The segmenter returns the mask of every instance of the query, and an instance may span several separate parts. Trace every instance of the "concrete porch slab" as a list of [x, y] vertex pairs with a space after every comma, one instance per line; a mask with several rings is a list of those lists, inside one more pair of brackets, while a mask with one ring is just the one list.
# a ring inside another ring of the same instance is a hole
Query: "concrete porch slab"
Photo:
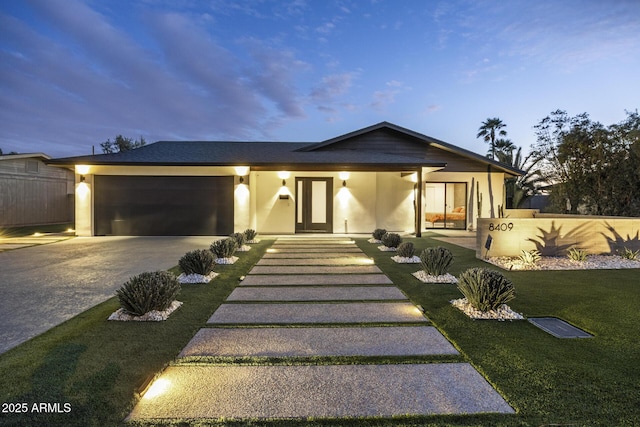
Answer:
[[343, 287], [333, 286], [329, 287], [317, 286], [303, 286], [275, 287], [271, 286], [269, 287], [238, 287], [227, 297], [227, 301], [315, 301], [380, 300], [406, 300], [407, 298], [397, 287], [391, 286], [353, 286]]
[[290, 275], [248, 275], [240, 284], [240, 286], [301, 285], [374, 285], [378, 284], [383, 285], [392, 285], [393, 283], [386, 275], [382, 274], [322, 274]]
[[250, 270], [249, 275], [270, 274], [321, 274], [325, 273], [332, 274], [352, 274], [383, 273], [376, 265], [367, 265], [365, 266], [255, 266]]
[[285, 328], [209, 328], [201, 329], [180, 353], [177, 359], [194, 356], [247, 357], [259, 357], [360, 356], [408, 356], [431, 355], [458, 355], [457, 351], [434, 326], [394, 326], [392, 327], [342, 327], [338, 328], [320, 327]]
[[333, 258], [326, 257], [312, 258], [307, 255], [307, 257], [294, 259], [288, 258], [267, 259], [263, 258], [255, 264], [260, 266], [265, 265], [270, 266], [279, 265], [285, 265], [294, 266], [298, 265], [307, 266], [316, 266], [323, 265], [328, 266], [351, 265], [374, 265], [374, 260], [365, 256], [357, 257], [344, 257], [337, 253], [338, 257], [335, 254]]
[[129, 421], [155, 421], [163, 419], [217, 419], [339, 417], [356, 417], [445, 414], [496, 413], [515, 413], [510, 406], [472, 366], [466, 363], [446, 363], [442, 364], [280, 366], [171, 366], [164, 371], [135, 407], [127, 419]]
[[221, 304], [207, 322], [209, 324], [302, 324], [325, 323], [387, 323], [428, 322], [415, 305], [409, 302], [371, 302], [367, 303], [290, 303], [281, 304], [277, 303], [256, 304], [252, 303], [242, 304]]

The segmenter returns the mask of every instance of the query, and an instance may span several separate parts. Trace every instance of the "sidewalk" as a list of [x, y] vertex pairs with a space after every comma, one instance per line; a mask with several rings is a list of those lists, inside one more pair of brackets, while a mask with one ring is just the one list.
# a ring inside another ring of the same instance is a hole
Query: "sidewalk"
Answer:
[[[469, 363], [451, 361], [463, 360], [455, 349], [405, 296], [350, 239], [278, 239], [262, 260], [251, 271], [182, 351], [174, 364], [161, 373], [130, 414], [128, 420], [145, 421], [191, 419], [195, 420], [330, 417], [355, 417], [482, 413], [513, 413], [513, 409]], [[362, 363], [362, 357], [398, 357], [398, 363]], [[220, 364], [221, 358], [244, 359], [254, 362]], [[332, 357], [352, 358], [350, 363], [341, 358], [339, 365], [330, 361]], [[319, 249], [334, 256], [317, 257]], [[407, 363], [408, 358], [422, 357], [419, 362]], [[299, 262], [304, 259], [312, 260], [313, 266]], [[445, 363], [435, 356], [449, 355]], [[262, 362], [266, 358], [272, 358], [269, 364]], [[277, 259], [277, 264], [263, 261]], [[319, 356], [329, 361], [317, 362]]]

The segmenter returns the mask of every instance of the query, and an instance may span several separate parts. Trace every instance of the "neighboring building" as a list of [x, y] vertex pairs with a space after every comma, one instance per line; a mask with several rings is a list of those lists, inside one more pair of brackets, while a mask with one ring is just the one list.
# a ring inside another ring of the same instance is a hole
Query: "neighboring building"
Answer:
[[376, 228], [420, 234], [427, 228], [447, 228], [464, 229], [474, 227], [477, 216], [488, 217], [496, 215], [503, 202], [505, 177], [519, 176], [522, 172], [472, 152], [392, 124], [384, 122], [319, 143], [193, 141], [162, 141], [121, 153], [53, 159], [48, 164], [76, 169], [76, 231], [78, 235], [221, 235], [252, 228], [261, 233], [287, 234], [311, 232], [342, 233], [370, 233]]
[[0, 227], [12, 227], [64, 223], [72, 223], [74, 219], [74, 173], [68, 170], [50, 166], [44, 162], [52, 158], [44, 153], [34, 153], [30, 154], [16, 154], [0, 156]]

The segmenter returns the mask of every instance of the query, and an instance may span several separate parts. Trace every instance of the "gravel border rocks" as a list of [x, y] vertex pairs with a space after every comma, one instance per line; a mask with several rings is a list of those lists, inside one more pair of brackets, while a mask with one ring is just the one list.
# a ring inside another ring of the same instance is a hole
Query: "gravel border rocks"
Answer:
[[497, 320], [501, 321], [508, 320], [525, 320], [524, 316], [514, 311], [508, 306], [506, 304], [502, 304], [497, 310], [491, 310], [487, 312], [483, 312], [474, 308], [465, 298], [450, 300], [452, 305], [460, 310], [472, 319], [491, 320]]
[[412, 273], [412, 275], [422, 282], [425, 283], [430, 283], [453, 284], [457, 284], [458, 282], [457, 278], [449, 273], [443, 275], [435, 276], [429, 275], [423, 270]]
[[193, 274], [185, 275], [184, 273], [180, 274], [177, 278], [178, 282], [182, 284], [193, 284], [208, 283], [215, 278], [219, 273], [211, 272], [207, 275]]
[[419, 257], [414, 255], [413, 257], [401, 257], [397, 255], [390, 258], [397, 263], [407, 263], [411, 264], [420, 263], [420, 261], [421, 261]]
[[169, 315], [179, 308], [183, 303], [179, 301], [174, 300], [171, 304], [167, 310], [161, 311], [153, 310], [148, 312], [141, 316], [135, 316], [125, 313], [123, 309], [121, 308], [116, 311], [109, 316], [108, 320], [119, 321], [163, 321], [167, 319]]
[[586, 261], [576, 261], [572, 260], [567, 257], [543, 257], [534, 265], [525, 265], [519, 258], [507, 257], [491, 257], [484, 260], [505, 270], [517, 271], [518, 270], [577, 270], [600, 269], [629, 269], [640, 268], [640, 261], [636, 260], [629, 260], [616, 255], [589, 255]]

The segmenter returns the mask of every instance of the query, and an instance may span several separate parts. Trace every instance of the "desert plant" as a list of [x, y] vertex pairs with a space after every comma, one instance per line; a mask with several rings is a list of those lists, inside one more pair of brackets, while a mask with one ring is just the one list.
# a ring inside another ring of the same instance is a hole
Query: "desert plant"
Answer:
[[446, 274], [453, 261], [453, 255], [451, 251], [443, 247], [437, 246], [439, 247], [432, 247], [424, 249], [420, 254], [421, 264], [422, 268], [426, 274], [433, 276], [440, 276]]
[[640, 255], [640, 250], [638, 250], [634, 251], [626, 247], [625, 247], [623, 251], [620, 254], [621, 257], [625, 259], [632, 260], [637, 260], [639, 255]]
[[145, 272], [131, 278], [119, 289], [116, 292], [118, 298], [122, 309], [127, 313], [136, 316], [140, 316], [153, 310], [163, 311], [167, 309], [175, 299], [180, 291], [180, 286], [175, 276], [171, 273], [164, 271], [156, 271], [154, 272]]
[[396, 248], [402, 243], [402, 239], [400, 235], [396, 233], [387, 233], [382, 236], [381, 240], [383, 245], [390, 248]]
[[587, 259], [588, 254], [586, 250], [577, 248], [571, 248], [568, 252], [568, 256], [571, 260], [575, 261], [582, 262], [586, 261]]
[[251, 229], [247, 229], [244, 231], [244, 235], [247, 242], [253, 241], [255, 238], [257, 234], [256, 230]]
[[206, 276], [212, 271], [215, 264], [215, 259], [211, 251], [203, 249], [200, 249], [188, 252], [179, 260], [179, 267], [184, 274], [198, 274]]
[[383, 236], [387, 233], [387, 230], [385, 229], [375, 229], [372, 234], [374, 240], [381, 240]]
[[404, 242], [399, 245], [397, 249], [397, 255], [401, 257], [408, 258], [410, 258], [414, 256], [415, 252], [415, 248], [413, 243], [411, 242]]
[[234, 233], [230, 235], [230, 238], [234, 239], [236, 241], [237, 247], [238, 248], [242, 247], [244, 244], [246, 240], [244, 233]]
[[231, 238], [228, 238], [215, 241], [210, 245], [210, 251], [214, 254], [216, 258], [228, 258], [232, 256], [237, 249], [237, 243], [235, 239]]
[[461, 273], [458, 279], [458, 288], [473, 307], [478, 310], [485, 312], [496, 309], [515, 298], [515, 290], [512, 282], [499, 272], [483, 268], [472, 268]]
[[529, 251], [521, 250], [521, 254], [518, 258], [521, 260], [524, 265], [529, 266], [533, 266], [537, 264], [540, 260], [541, 259], [541, 255], [539, 251], [534, 249], [534, 250]]

